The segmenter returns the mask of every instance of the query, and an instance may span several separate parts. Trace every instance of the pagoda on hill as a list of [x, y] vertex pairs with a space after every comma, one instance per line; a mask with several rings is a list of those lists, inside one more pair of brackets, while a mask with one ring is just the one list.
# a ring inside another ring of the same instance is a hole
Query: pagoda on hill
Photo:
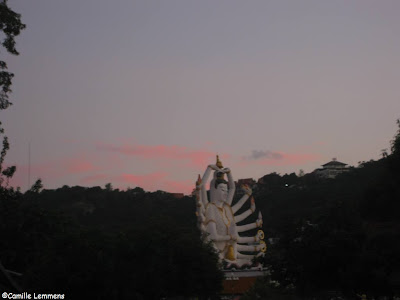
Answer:
[[334, 158], [329, 162], [327, 163], [322, 165], [322, 168], [317, 168], [314, 172], [318, 177], [325, 178], [334, 178], [339, 174], [349, 171], [349, 168], [348, 168], [346, 163], [339, 162], [336, 158]]

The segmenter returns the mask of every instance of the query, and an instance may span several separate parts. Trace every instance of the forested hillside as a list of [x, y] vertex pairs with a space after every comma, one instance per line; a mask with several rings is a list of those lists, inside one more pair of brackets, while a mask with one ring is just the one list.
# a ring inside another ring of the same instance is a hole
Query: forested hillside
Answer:
[[[298, 178], [295, 174], [282, 176], [270, 174], [263, 177], [263, 184], [258, 185], [257, 195], [258, 205], [264, 216], [264, 229], [267, 236], [272, 239], [263, 263], [272, 269], [271, 279], [279, 282], [279, 288], [272, 288], [272, 295], [278, 294], [287, 296], [294, 293], [301, 296], [314, 296], [321, 299], [339, 295], [356, 299], [358, 295], [366, 294], [370, 297], [400, 295], [400, 129], [391, 143], [392, 147], [390, 156], [385, 153], [379, 161], [362, 162], [359, 166], [332, 179], [321, 179], [310, 173]], [[267, 284], [258, 285], [257, 293], [271, 294], [271, 286]], [[248, 295], [255, 295], [256, 289]]]

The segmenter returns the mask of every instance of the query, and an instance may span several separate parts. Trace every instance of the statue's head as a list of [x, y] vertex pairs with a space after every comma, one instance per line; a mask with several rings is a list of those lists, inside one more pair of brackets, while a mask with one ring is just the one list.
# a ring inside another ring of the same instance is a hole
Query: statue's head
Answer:
[[224, 178], [224, 174], [221, 172], [215, 172], [214, 174], [214, 178], [211, 182], [210, 191], [211, 201], [214, 202], [225, 202], [227, 201], [228, 191], [228, 187], [227, 182]]
[[213, 198], [217, 201], [226, 202], [228, 198], [228, 187], [226, 183], [219, 183], [216, 188], [214, 192], [215, 194], [215, 198]]

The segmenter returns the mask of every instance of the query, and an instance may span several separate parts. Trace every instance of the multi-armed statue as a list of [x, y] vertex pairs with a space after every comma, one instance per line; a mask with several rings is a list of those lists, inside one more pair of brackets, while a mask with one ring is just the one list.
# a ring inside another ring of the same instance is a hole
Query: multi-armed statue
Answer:
[[[215, 165], [209, 165], [206, 170], [202, 178], [199, 176], [196, 186], [196, 194], [198, 225], [205, 239], [212, 242], [219, 255], [220, 260], [224, 263], [225, 268], [232, 268], [236, 267], [240, 268], [253, 266], [253, 258], [262, 255], [266, 250], [266, 245], [264, 241], [264, 234], [262, 230], [258, 230], [257, 234], [252, 236], [246, 236], [245, 232], [262, 226], [262, 217], [260, 211], [256, 221], [243, 225], [236, 225], [255, 212], [255, 204], [251, 188], [246, 185], [241, 186], [245, 193], [232, 207], [232, 203], [235, 192], [235, 185], [230, 168], [224, 168], [217, 155], [217, 161]], [[206, 186], [210, 174], [214, 169], [214, 176], [210, 183], [210, 201], [208, 200]], [[250, 197], [251, 203], [250, 208], [239, 214], [237, 214], [240, 209]], [[224, 179], [226, 173], [228, 181]]]

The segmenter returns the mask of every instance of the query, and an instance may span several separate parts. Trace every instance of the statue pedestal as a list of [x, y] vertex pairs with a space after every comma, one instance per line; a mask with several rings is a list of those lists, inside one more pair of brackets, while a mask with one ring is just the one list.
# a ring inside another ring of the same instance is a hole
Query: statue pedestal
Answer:
[[224, 270], [225, 278], [223, 282], [223, 290], [221, 294], [221, 299], [232, 299], [232, 296], [237, 295], [242, 295], [249, 289], [253, 286], [257, 278], [257, 277], [261, 277], [268, 274], [268, 269], [264, 268], [265, 269], [259, 268], [255, 269], [243, 270]]

